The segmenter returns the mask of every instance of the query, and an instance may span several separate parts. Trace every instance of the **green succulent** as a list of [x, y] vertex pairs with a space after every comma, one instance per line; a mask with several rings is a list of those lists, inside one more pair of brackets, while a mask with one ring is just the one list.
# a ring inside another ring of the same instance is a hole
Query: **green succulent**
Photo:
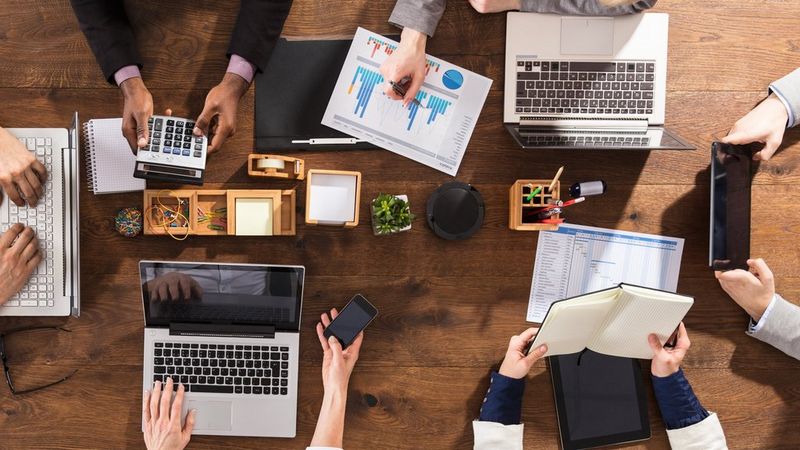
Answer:
[[390, 194], [381, 193], [373, 200], [372, 205], [374, 228], [377, 234], [391, 234], [409, 226], [414, 218], [410, 211], [410, 207], [407, 201]]

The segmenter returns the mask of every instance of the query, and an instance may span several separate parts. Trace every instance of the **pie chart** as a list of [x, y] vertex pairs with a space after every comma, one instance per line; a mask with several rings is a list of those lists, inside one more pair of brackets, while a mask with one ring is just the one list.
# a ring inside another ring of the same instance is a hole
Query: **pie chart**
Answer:
[[458, 70], [451, 69], [444, 72], [442, 76], [442, 81], [444, 86], [452, 90], [456, 90], [460, 88], [463, 84], [464, 79], [462, 74]]

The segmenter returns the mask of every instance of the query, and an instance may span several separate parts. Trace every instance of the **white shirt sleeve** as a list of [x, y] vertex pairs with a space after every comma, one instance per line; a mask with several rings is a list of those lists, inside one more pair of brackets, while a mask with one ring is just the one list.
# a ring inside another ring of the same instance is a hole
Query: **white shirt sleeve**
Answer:
[[789, 103], [782, 93], [776, 88], [770, 85], [770, 89], [776, 96], [781, 102], [786, 109], [788, 114], [788, 118], [786, 128], [790, 128], [795, 123], [792, 110]]
[[755, 333], [761, 330], [766, 322], [769, 315], [777, 301], [777, 296], [773, 295], [771, 302], [765, 310], [760, 319], [757, 323], [753, 323], [752, 317], [750, 320], [750, 324], [748, 330], [749, 333]]

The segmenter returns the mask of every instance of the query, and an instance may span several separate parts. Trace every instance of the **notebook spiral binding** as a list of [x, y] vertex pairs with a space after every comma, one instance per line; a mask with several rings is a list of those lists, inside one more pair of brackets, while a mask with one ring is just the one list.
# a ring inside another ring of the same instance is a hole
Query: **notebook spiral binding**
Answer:
[[93, 126], [91, 122], [85, 122], [82, 127], [82, 132], [84, 141], [86, 168], [87, 166], [87, 189], [95, 194], [97, 186], [95, 181], [97, 174], [96, 175], [97, 166], [94, 155], [94, 151], [95, 143]]

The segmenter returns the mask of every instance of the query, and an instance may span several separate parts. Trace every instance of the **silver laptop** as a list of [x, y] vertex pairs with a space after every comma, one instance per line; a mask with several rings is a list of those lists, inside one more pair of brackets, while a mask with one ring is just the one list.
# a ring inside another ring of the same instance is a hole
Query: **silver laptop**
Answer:
[[182, 415], [193, 409], [198, 410], [193, 434], [212, 435], [275, 437], [295, 438], [297, 418], [299, 335], [305, 268], [301, 266], [167, 262], [141, 261], [140, 268], [145, 325], [143, 387], [150, 390], [155, 381], [171, 379], [187, 387]]
[[614, 17], [588, 17], [512, 12], [507, 15], [504, 109], [504, 125], [522, 148], [575, 148], [652, 150], [657, 149], [694, 149], [686, 141], [664, 128], [667, 66], [668, 14], [651, 13]]
[[19, 223], [29, 226], [36, 231], [43, 257], [42, 262], [33, 273], [27, 284], [0, 309], [0, 316], [80, 316], [79, 221], [79, 164], [78, 115], [76, 111], [70, 129], [46, 128], [12, 128], [7, 130], [13, 135], [46, 166], [49, 175], [44, 185], [45, 195], [36, 207], [19, 207], [12, 203], [4, 191], [0, 200], [0, 232], [5, 232], [12, 224]]

